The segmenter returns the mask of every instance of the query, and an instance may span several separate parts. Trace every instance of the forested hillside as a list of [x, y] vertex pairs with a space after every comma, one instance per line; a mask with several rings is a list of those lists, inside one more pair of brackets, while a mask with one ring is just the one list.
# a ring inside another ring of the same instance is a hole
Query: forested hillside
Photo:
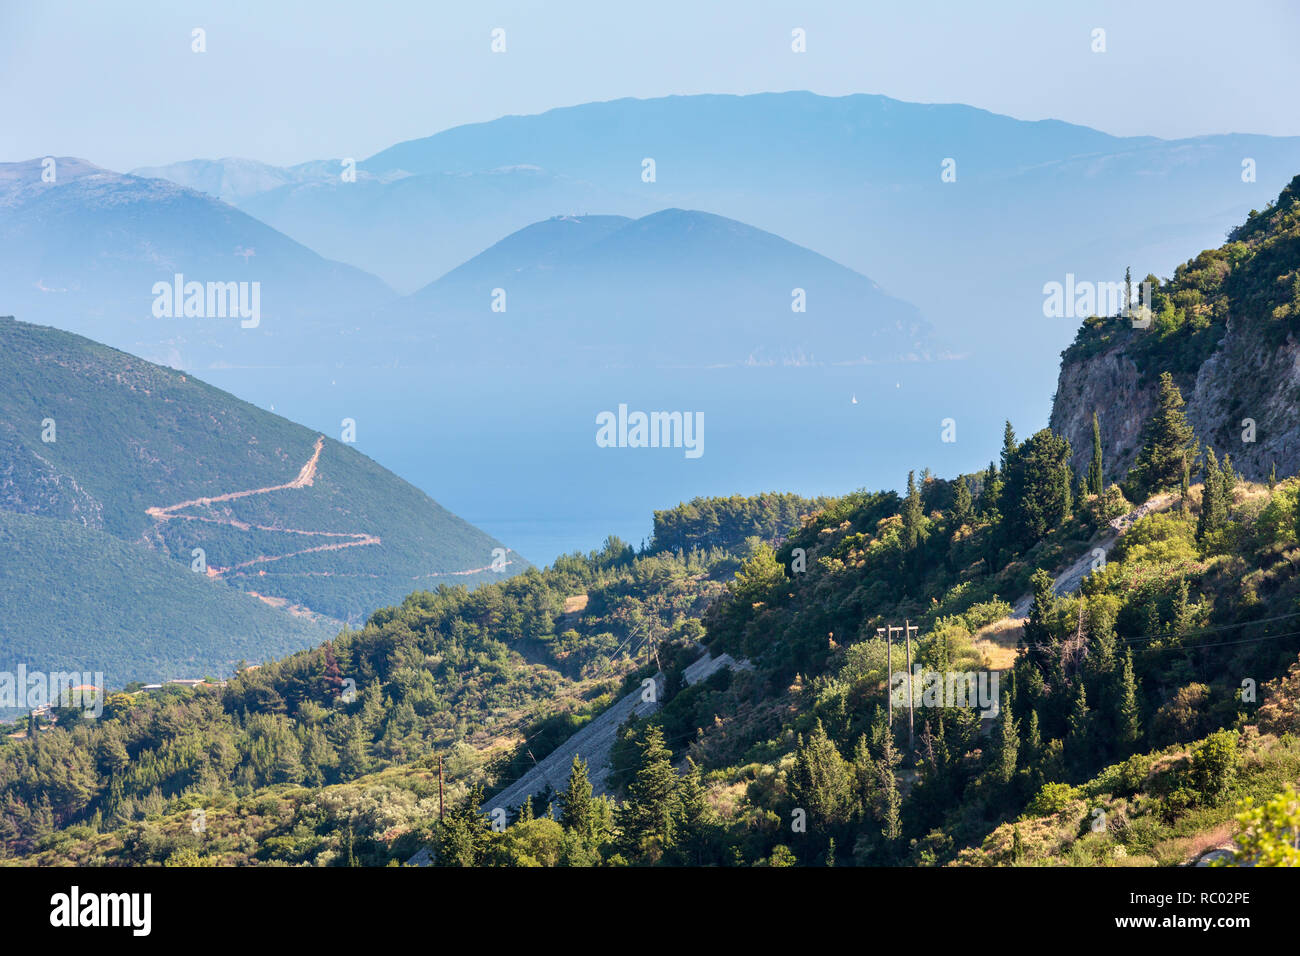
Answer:
[[[379, 610], [360, 630], [346, 631], [321, 646], [239, 674], [223, 688], [109, 694], [102, 719], [84, 719], [76, 708], [56, 709], [56, 722], [25, 722], [21, 736], [0, 741], [0, 836], [8, 853], [28, 852], [41, 845], [62, 845], [67, 832], [112, 831], [194, 802], [197, 794], [248, 794], [269, 787], [324, 787], [367, 780], [372, 773], [421, 776], [435, 753], [446, 757], [453, 797], [473, 784], [504, 785], [612, 700], [628, 675], [644, 672], [661, 648], [694, 644], [702, 632], [697, 617], [739, 565], [739, 558], [719, 549], [639, 554], [612, 538], [601, 551], [562, 558], [544, 572], [533, 569], [498, 584], [414, 592], [399, 606]], [[240, 861], [282, 858], [267, 848]], [[356, 837], [377, 842], [379, 833]]]
[[[946, 479], [911, 472], [904, 492], [862, 490], [817, 502], [778, 495], [696, 500], [656, 514], [655, 539], [640, 553], [618, 542], [486, 588], [419, 592], [323, 647], [240, 676], [220, 692], [111, 698], [107, 718], [94, 723], [61, 713], [57, 727], [0, 744], [4, 849], [22, 862], [391, 864], [426, 846], [437, 865], [1174, 865], [1200, 861], [1209, 850], [1230, 863], [1295, 865], [1300, 750], [1300, 477], [1281, 472], [1249, 481], [1192, 421], [1178, 376], [1185, 353], [1175, 335], [1169, 351], [1143, 354], [1154, 393], [1125, 464], [1109, 460], [1111, 405], [1091, 417], [1082, 452], [1049, 427], [1021, 439], [1007, 423], [1001, 450], [985, 470]], [[659, 671], [665, 677], [657, 711], [624, 725], [610, 757], [611, 794], [595, 794], [580, 762], [550, 792], [495, 821], [478, 808], [615, 697]], [[748, 662], [688, 687], [681, 670], [705, 650]], [[1300, 248], [1283, 241], [1268, 253], [1276, 277], [1300, 269]], [[445, 817], [437, 813], [437, 758], [450, 791]], [[1061, 572], [1083, 561], [1088, 573], [1070, 583]]]
[[[296, 606], [323, 618], [360, 624], [371, 611], [438, 582], [471, 584], [519, 571], [525, 561], [349, 445], [259, 409], [192, 377], [65, 332], [0, 317], [0, 510], [62, 521], [41, 526], [40, 537], [51, 542], [74, 525], [112, 537], [137, 553], [128, 563], [167, 562], [211, 580], [210, 591], [243, 590], [279, 607]], [[100, 660], [123, 675], [117, 685], [135, 677], [154, 679], [166, 636], [141, 632], [137, 637], [163, 640], [143, 655], [116, 642], [83, 629], [64, 627], [15, 588], [5, 604], [0, 656], [40, 642], [42, 668], [75, 654], [89, 667]], [[93, 617], [102, 609], [89, 587], [109, 573], [92, 548], [78, 559], [52, 565], [44, 587], [59, 595], [67, 625]], [[220, 594], [190, 604], [195, 620], [171, 623], [174, 635], [241, 625], [208, 613]], [[266, 652], [278, 655], [305, 642], [268, 642]], [[148, 603], [160, 631], [166, 599]], [[197, 647], [185, 659], [217, 661]], [[19, 539], [9, 539], [13, 557], [23, 554]], [[77, 549], [71, 538], [58, 546], [64, 553]], [[286, 632], [302, 630], [290, 620]]]

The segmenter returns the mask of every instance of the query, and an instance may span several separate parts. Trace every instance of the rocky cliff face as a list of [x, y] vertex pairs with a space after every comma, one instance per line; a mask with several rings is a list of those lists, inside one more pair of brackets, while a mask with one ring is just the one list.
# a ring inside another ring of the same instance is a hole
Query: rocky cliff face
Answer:
[[[1300, 473], [1300, 345], [1292, 335], [1279, 345], [1271, 345], [1252, 331], [1249, 323], [1234, 323], [1231, 317], [1219, 346], [1195, 372], [1174, 375], [1187, 402], [1187, 417], [1202, 445], [1211, 445], [1219, 457], [1229, 454], [1237, 472], [1252, 480], [1266, 479], [1275, 463], [1279, 477]], [[1063, 360], [1050, 422], [1051, 428], [1072, 442], [1074, 468], [1085, 472], [1092, 454], [1091, 422], [1094, 409], [1099, 413], [1106, 481], [1121, 480], [1132, 466], [1141, 445], [1141, 431], [1153, 414], [1158, 390], [1159, 369], [1140, 371], [1129, 350], [1136, 336], [1151, 333], [1134, 329], [1105, 350], [1084, 358]]]

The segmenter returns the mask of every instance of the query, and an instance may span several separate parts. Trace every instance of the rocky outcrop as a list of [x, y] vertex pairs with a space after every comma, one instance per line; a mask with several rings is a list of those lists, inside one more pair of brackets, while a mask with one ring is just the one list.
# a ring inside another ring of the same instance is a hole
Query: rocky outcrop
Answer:
[[1106, 481], [1113, 481], [1127, 473], [1140, 447], [1142, 429], [1154, 408], [1157, 392], [1155, 382], [1144, 382], [1136, 365], [1120, 345], [1080, 362], [1063, 361], [1050, 420], [1051, 429], [1069, 440], [1073, 452], [1071, 462], [1076, 471], [1086, 473], [1092, 454], [1092, 417], [1094, 410], [1099, 417]]
[[50, 460], [29, 448], [17, 437], [14, 427], [9, 422], [0, 422], [0, 510], [36, 515], [74, 521], [92, 529], [103, 530], [103, 505], [70, 475], [60, 472]]
[[[1300, 343], [1290, 336], [1279, 346], [1270, 345], [1246, 323], [1240, 327], [1231, 321], [1218, 347], [1193, 375], [1175, 375], [1187, 404], [1187, 416], [1200, 443], [1214, 447], [1220, 459], [1230, 454], [1235, 469], [1248, 479], [1265, 480], [1275, 463], [1279, 477], [1300, 473]], [[1158, 390], [1159, 368], [1141, 372], [1125, 348], [1133, 339], [1132, 335], [1098, 353], [1078, 360], [1064, 359], [1050, 421], [1051, 428], [1071, 441], [1074, 469], [1085, 472], [1092, 454], [1091, 422], [1094, 409], [1099, 413], [1106, 481], [1121, 480], [1132, 466], [1141, 445], [1141, 431], [1154, 412]], [[1133, 336], [1150, 333], [1134, 330]]]

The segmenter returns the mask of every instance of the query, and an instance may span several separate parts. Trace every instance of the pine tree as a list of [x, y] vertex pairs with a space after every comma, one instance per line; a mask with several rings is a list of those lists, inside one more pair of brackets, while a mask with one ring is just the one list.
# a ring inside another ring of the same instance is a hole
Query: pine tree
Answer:
[[627, 788], [628, 797], [618, 815], [621, 836], [620, 845], [629, 857], [656, 863], [676, 842], [676, 825], [679, 812], [679, 780], [671, 762], [671, 754], [666, 746], [661, 727], [652, 724], [648, 726], [642, 739], [636, 775]]
[[593, 840], [596, 836], [596, 820], [592, 786], [589, 779], [587, 766], [575, 752], [566, 789], [558, 795], [561, 811], [559, 821], [565, 829], [576, 833], [585, 841]]
[[684, 856], [684, 862], [691, 865], [703, 865], [707, 862], [709, 835], [715, 823], [715, 812], [709, 803], [699, 767], [688, 756], [686, 773], [681, 777], [678, 817], [678, 845]]
[[1162, 372], [1160, 378], [1160, 396], [1157, 400], [1156, 411], [1143, 430], [1143, 441], [1130, 480], [1139, 499], [1143, 501], [1155, 493], [1177, 488], [1183, 469], [1183, 463], [1196, 456], [1196, 437], [1187, 421], [1187, 404], [1169, 372]]
[[1098, 413], [1094, 411], [1092, 419], [1092, 436], [1093, 452], [1091, 461], [1089, 466], [1087, 480], [1088, 492], [1100, 496], [1104, 490], [1102, 447]]
[[1004, 476], [1002, 527], [1006, 544], [1012, 548], [1027, 546], [1040, 539], [1068, 515], [1067, 507], [1070, 503], [1069, 464], [1071, 449], [1068, 442], [1048, 429], [1042, 429], [1018, 447]]
[[1009, 420], [1005, 420], [1004, 437], [1001, 455], [1001, 472], [1005, 475], [1011, 463], [1014, 459], [1018, 448], [1014, 430]]
[[984, 475], [979, 504], [981, 515], [990, 516], [996, 513], [1000, 505], [1001, 494], [1004, 482], [997, 470], [995, 463], [991, 461]]
[[964, 476], [959, 476], [955, 482], [954, 491], [954, 500], [952, 512], [952, 521], [955, 526], [959, 527], [969, 522], [972, 516], [972, 498], [969, 484]]
[[1131, 649], [1126, 652], [1124, 666], [1122, 671], [1117, 726], [1119, 739], [1126, 749], [1133, 747], [1140, 737], [1139, 708], [1132, 654]]
[[902, 517], [903, 531], [903, 543], [905, 548], [910, 551], [915, 549], [919, 541], [920, 527], [922, 519], [922, 505], [919, 489], [914, 480], [914, 472], [908, 471], [907, 495]]
[[437, 823], [435, 830], [433, 858], [438, 866], [470, 867], [481, 865], [492, 837], [488, 819], [478, 809], [484, 799], [482, 786], [474, 785], [464, 802], [449, 809], [442, 820]]
[[1049, 671], [1051, 658], [1056, 654], [1058, 641], [1053, 633], [1051, 624], [1056, 612], [1057, 602], [1052, 575], [1040, 567], [1034, 573], [1031, 579], [1033, 598], [1028, 617], [1022, 631], [1021, 644], [1025, 648], [1028, 662], [1042, 675]]
[[876, 764], [870, 753], [866, 735], [861, 734], [855, 746], [851, 763], [855, 781], [856, 808], [859, 815], [864, 816], [874, 813], [876, 803], [877, 777]]
[[846, 821], [851, 814], [853, 801], [852, 773], [827, 735], [819, 718], [806, 742], [800, 736], [795, 755], [795, 762], [790, 775], [790, 789], [795, 805], [804, 809], [815, 831], [822, 832], [828, 827]]
[[1169, 372], [1163, 372], [1160, 379], [1160, 392], [1155, 413], [1143, 430], [1143, 444], [1130, 478], [1137, 493], [1138, 500], [1143, 500], [1160, 491], [1173, 489], [1178, 486], [1184, 463], [1194, 457], [1196, 444], [1193, 431], [1186, 418], [1185, 403], [1180, 391]]

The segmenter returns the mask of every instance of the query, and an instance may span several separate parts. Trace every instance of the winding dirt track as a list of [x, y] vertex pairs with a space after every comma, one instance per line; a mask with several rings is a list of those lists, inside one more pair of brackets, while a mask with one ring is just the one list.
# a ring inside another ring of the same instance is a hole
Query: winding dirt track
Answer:
[[181, 520], [205, 522], [231, 527], [244, 531], [255, 530], [314, 537], [352, 539], [318, 545], [281, 554], [264, 555], [227, 567], [208, 566], [208, 576], [219, 577], [227, 573], [304, 554], [380, 544], [381, 538], [367, 533], [328, 532], [252, 524], [232, 517], [219, 517], [178, 513], [188, 508], [203, 507], [247, 497], [281, 491], [300, 489], [313, 485], [323, 447], [323, 435], [316, 439], [313, 453], [294, 479], [284, 484], [232, 492], [215, 496], [192, 499], [167, 506], [146, 508], [146, 514], [158, 521]]

